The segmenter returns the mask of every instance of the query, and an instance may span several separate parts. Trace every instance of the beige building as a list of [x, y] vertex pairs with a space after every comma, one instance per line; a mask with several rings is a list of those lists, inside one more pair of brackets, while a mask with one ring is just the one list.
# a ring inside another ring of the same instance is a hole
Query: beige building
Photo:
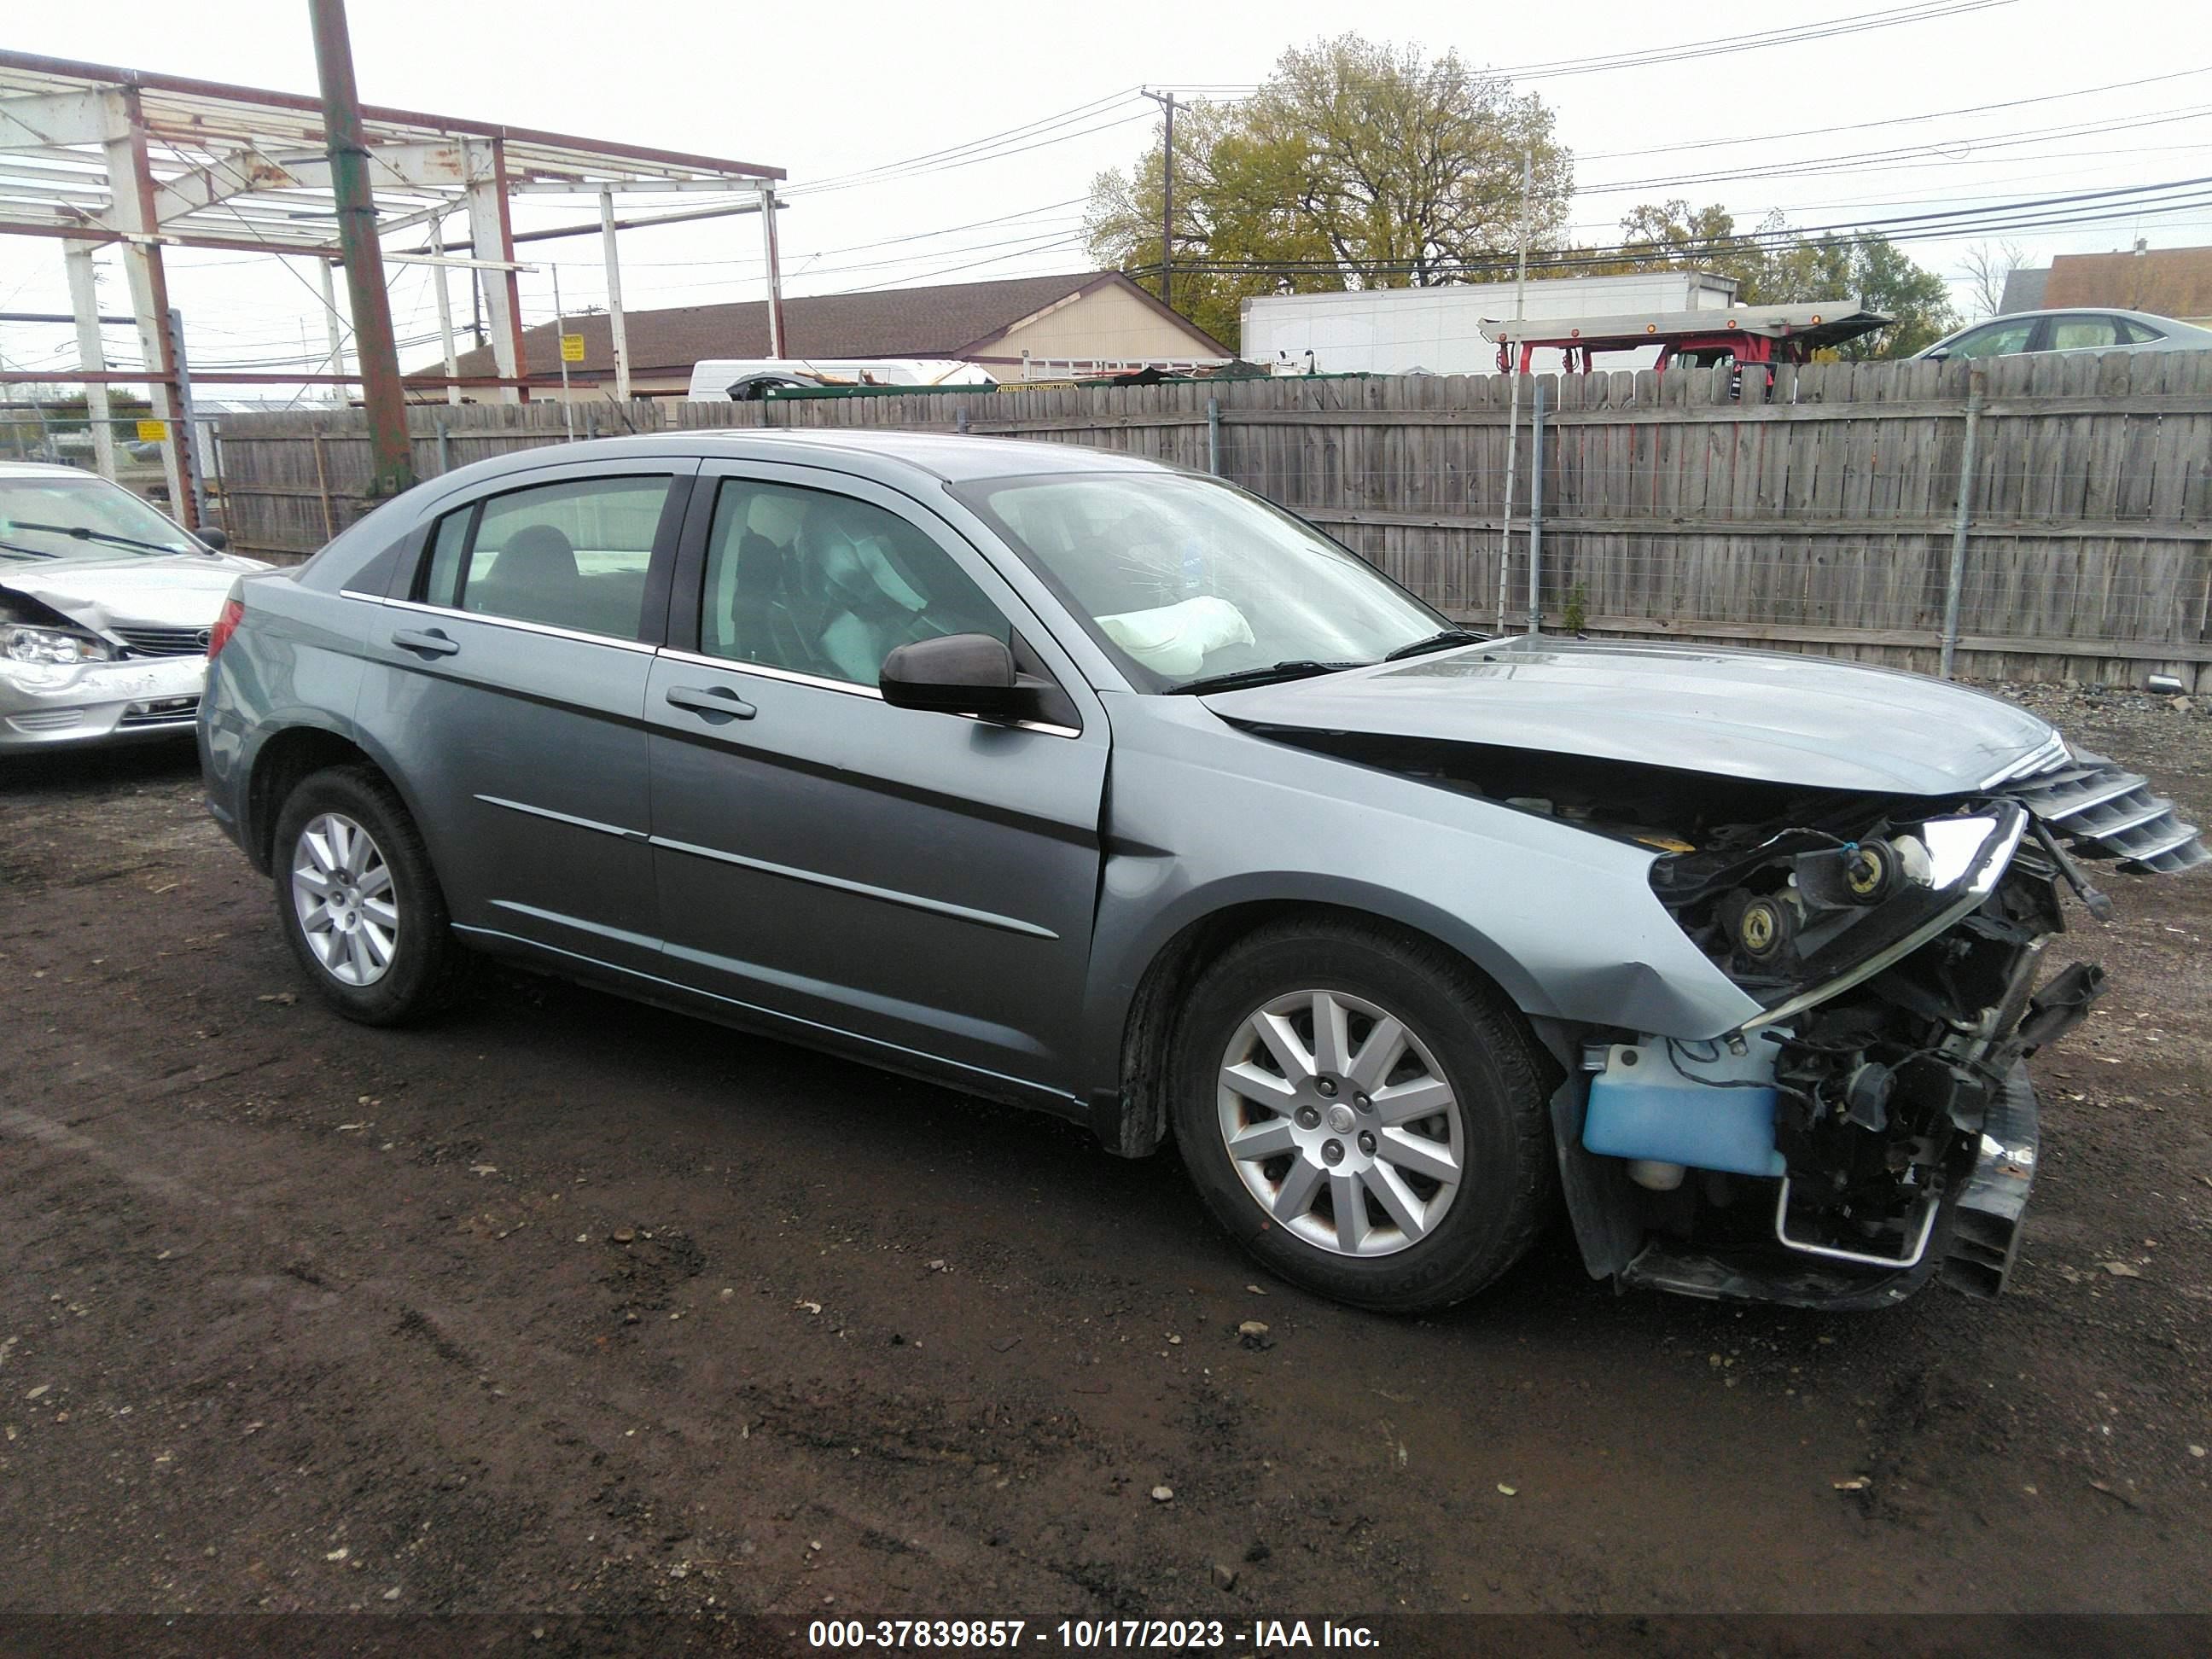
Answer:
[[[786, 357], [811, 360], [902, 357], [963, 360], [981, 365], [1003, 381], [1087, 375], [1147, 367], [1181, 368], [1228, 360], [1226, 349], [1118, 271], [1091, 272], [785, 300]], [[681, 398], [688, 389], [693, 364], [705, 358], [763, 358], [769, 355], [765, 301], [625, 312], [633, 395]], [[610, 393], [614, 379], [610, 319], [603, 313], [567, 318], [564, 331], [585, 337], [585, 360], [568, 366], [571, 394], [599, 399]], [[525, 331], [525, 350], [533, 395], [560, 396], [562, 377], [555, 327], [549, 324]], [[460, 356], [462, 374], [496, 373], [488, 348]]]

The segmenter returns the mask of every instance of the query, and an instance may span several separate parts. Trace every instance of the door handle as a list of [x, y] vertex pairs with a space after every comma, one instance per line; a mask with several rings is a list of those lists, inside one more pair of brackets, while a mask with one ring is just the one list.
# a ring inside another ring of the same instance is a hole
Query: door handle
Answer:
[[392, 644], [428, 658], [453, 655], [461, 648], [459, 644], [436, 629], [423, 630], [401, 630], [392, 635]]
[[698, 712], [711, 722], [718, 724], [730, 719], [750, 720], [757, 713], [755, 706], [741, 698], [736, 692], [726, 687], [696, 688], [678, 686], [667, 690], [665, 699], [670, 705]]

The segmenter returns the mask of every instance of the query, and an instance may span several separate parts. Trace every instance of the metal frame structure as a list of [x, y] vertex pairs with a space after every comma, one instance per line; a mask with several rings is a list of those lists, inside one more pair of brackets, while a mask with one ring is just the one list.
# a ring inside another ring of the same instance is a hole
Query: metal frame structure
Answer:
[[[321, 100], [310, 96], [0, 50], [0, 234], [62, 240], [82, 362], [75, 372], [0, 371], [0, 382], [84, 384], [94, 431], [106, 432], [109, 384], [150, 385], [156, 416], [171, 423], [186, 417], [189, 385], [352, 385], [364, 378], [333, 360], [331, 374], [187, 372], [162, 260], [166, 247], [215, 249], [311, 258], [320, 264], [335, 359], [343, 337], [328, 273], [341, 257], [332, 166]], [[377, 106], [362, 106], [362, 134], [376, 200], [379, 244], [411, 230], [422, 246], [382, 246], [383, 260], [435, 268], [446, 374], [406, 377], [410, 388], [441, 389], [456, 402], [463, 386], [495, 388], [506, 402], [526, 399], [529, 383], [518, 285], [517, 241], [550, 235], [599, 235], [606, 264], [619, 398], [629, 393], [616, 231], [653, 223], [757, 211], [763, 216], [771, 316], [781, 312], [773, 230], [781, 168]], [[139, 372], [110, 372], [103, 358], [92, 258], [103, 244], [120, 248], [145, 368]], [[458, 267], [479, 283], [496, 374], [459, 377], [445, 273]], [[510, 204], [525, 193], [596, 198], [598, 222], [517, 236]], [[733, 198], [677, 213], [617, 221], [617, 196], [696, 192]], [[195, 467], [189, 444], [163, 444], [171, 507], [194, 522]], [[466, 224], [465, 256], [449, 253], [440, 233], [457, 214]]]

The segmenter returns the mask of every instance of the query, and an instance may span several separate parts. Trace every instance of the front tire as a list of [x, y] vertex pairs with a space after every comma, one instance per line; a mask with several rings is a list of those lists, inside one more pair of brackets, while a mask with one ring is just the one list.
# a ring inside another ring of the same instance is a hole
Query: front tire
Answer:
[[1176, 1134], [1184, 1161], [1209, 1210], [1255, 1256], [1282, 1277], [1340, 1301], [1382, 1311], [1411, 1313], [1447, 1307], [1484, 1289], [1524, 1254], [1548, 1212], [1555, 1180], [1545, 1066], [1517, 1014], [1463, 960], [1433, 943], [1355, 921], [1310, 918], [1271, 925], [1233, 945], [1200, 978], [1177, 1028], [1172, 1085]]
[[459, 987], [466, 958], [451, 934], [447, 908], [419, 830], [387, 781], [367, 767], [339, 767], [314, 773], [301, 781], [286, 799], [276, 825], [273, 866], [276, 908], [288, 942], [319, 994], [341, 1015], [360, 1023], [384, 1026], [407, 1022], [447, 1005]]

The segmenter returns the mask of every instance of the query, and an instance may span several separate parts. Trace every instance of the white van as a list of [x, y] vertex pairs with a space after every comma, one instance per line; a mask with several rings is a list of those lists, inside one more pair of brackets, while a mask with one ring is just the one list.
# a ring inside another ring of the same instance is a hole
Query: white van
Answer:
[[780, 384], [836, 386], [924, 386], [968, 385], [985, 387], [997, 384], [995, 377], [975, 364], [953, 360], [895, 359], [871, 360], [713, 360], [698, 361], [692, 370], [687, 400], [723, 403], [738, 396], [733, 388]]

